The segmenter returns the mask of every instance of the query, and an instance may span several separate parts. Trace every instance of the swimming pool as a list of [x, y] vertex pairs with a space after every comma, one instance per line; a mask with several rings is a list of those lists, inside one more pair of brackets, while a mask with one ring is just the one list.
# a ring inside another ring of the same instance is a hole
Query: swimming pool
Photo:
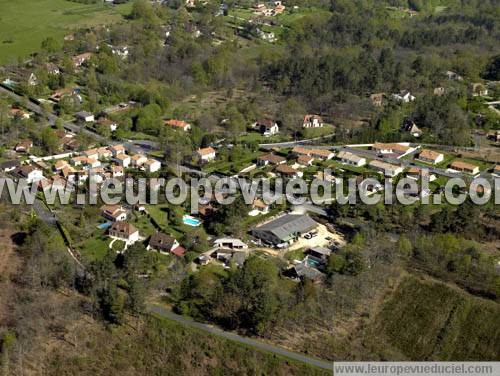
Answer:
[[312, 267], [317, 268], [321, 265], [319, 261], [312, 259], [308, 257], [307, 260], [307, 262], [308, 266]]
[[189, 215], [184, 215], [182, 219], [184, 224], [195, 227], [200, 225], [202, 221]]
[[102, 229], [100, 230], [104, 230], [108, 228], [112, 225], [112, 222], [109, 221], [98, 225], [97, 228]]

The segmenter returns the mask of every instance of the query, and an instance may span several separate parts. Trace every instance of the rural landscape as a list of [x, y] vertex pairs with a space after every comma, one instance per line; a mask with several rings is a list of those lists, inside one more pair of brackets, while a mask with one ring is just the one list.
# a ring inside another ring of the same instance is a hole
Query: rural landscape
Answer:
[[[205, 1], [195, 0], [0, 0], [0, 375], [332, 375], [334, 361], [496, 361], [500, 360], [500, 19], [499, 0], [292, 0], [261, 2], [242, 0]], [[105, 200], [112, 187], [126, 186], [132, 197]], [[295, 185], [320, 188], [322, 198], [287, 188]], [[221, 188], [223, 182], [237, 182], [242, 190], [231, 192]], [[251, 198], [244, 187], [256, 184]]]

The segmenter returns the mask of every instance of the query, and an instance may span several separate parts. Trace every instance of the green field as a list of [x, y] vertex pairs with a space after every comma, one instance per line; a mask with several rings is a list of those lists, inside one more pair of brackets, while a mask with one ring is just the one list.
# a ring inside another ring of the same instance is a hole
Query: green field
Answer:
[[81, 27], [101, 25], [119, 21], [130, 11], [131, 3], [118, 6], [105, 5], [102, 3], [85, 5], [65, 0], [0, 0], [0, 63], [16, 62], [18, 57], [25, 57], [39, 49], [42, 41], [49, 36], [61, 38], [72, 30]]

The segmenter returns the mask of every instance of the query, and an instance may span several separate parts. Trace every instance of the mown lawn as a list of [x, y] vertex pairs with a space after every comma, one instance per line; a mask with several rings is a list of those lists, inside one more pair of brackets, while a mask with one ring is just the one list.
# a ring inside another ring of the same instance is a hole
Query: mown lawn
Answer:
[[96, 236], [88, 239], [81, 243], [78, 247], [82, 256], [89, 261], [99, 260], [103, 258], [109, 249], [109, 244], [112, 240], [106, 236], [103, 230], [96, 231]]
[[94, 4], [81, 4], [64, 0], [0, 0], [0, 63], [4, 64], [16, 61], [18, 57], [24, 57], [40, 49], [41, 42], [48, 37], [62, 38], [72, 30], [81, 27], [107, 24], [123, 20], [123, 15], [128, 13], [131, 7], [131, 3], [115, 6], [106, 5], [102, 3]]

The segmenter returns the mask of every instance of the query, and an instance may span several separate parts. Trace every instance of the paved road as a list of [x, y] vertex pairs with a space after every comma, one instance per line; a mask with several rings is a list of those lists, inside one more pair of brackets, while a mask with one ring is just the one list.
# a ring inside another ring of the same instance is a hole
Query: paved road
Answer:
[[313, 143], [316, 141], [322, 140], [324, 139], [328, 139], [334, 136], [336, 134], [329, 134], [331, 135], [327, 135], [310, 139], [307, 139], [294, 141], [275, 143], [263, 143], [259, 144], [259, 147], [263, 149], [271, 149], [277, 147], [292, 147], [297, 145], [301, 145]]
[[236, 334], [232, 332], [225, 331], [214, 326], [194, 321], [193, 319], [178, 315], [163, 307], [157, 305], [149, 304], [147, 309], [151, 312], [160, 316], [177, 322], [209, 333], [221, 337], [228, 339], [241, 344], [249, 346], [297, 361], [329, 371], [333, 370], [332, 362], [325, 361], [317, 359], [298, 353], [289, 351], [280, 347], [272, 345], [253, 339]]
[[[0, 92], [10, 96], [10, 97], [19, 102], [23, 103], [28, 109], [41, 116], [45, 116], [48, 120], [49, 124], [54, 125], [58, 117], [52, 113], [48, 113], [42, 109], [43, 108], [26, 97], [18, 95], [7, 87], [3, 86], [0, 86]], [[74, 123], [64, 122], [63, 120], [63, 127], [68, 130], [75, 133], [83, 132], [85, 134], [99, 141], [107, 141], [104, 137], [96, 133], [91, 131], [85, 127]]]

